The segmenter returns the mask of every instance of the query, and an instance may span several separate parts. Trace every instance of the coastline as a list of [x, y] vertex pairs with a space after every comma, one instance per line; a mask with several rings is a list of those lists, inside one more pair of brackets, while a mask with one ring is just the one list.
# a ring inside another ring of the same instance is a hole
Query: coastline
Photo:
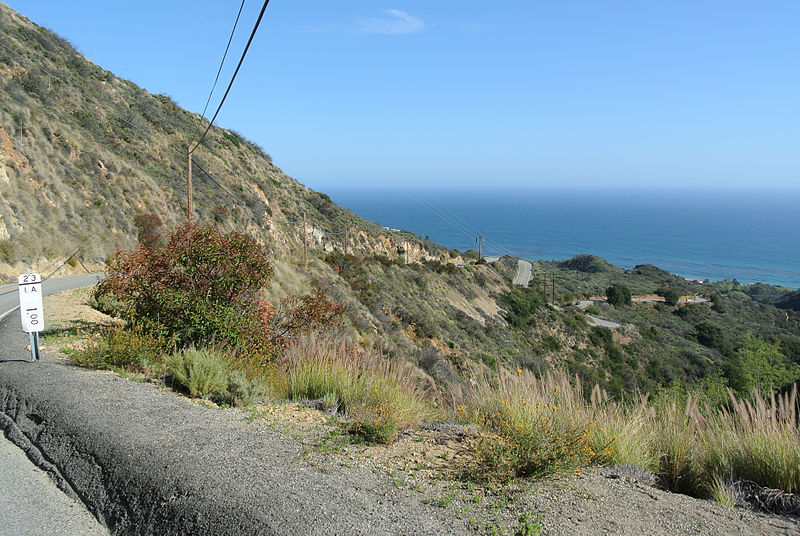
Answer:
[[800, 288], [800, 215], [793, 204], [800, 201], [797, 194], [783, 196], [778, 193], [749, 196], [744, 194], [722, 196], [715, 193], [582, 192], [566, 191], [555, 192], [451, 191], [400, 190], [391, 192], [375, 190], [342, 190], [331, 192], [336, 201], [366, 219], [388, 227], [406, 229], [447, 247], [460, 250], [477, 249], [476, 236], [485, 236], [484, 255], [510, 255], [533, 261], [564, 260], [580, 254], [594, 254], [623, 269], [630, 269], [641, 264], [651, 264], [686, 279], [706, 281], [735, 280], [743, 284], [762, 283], [795, 289]]

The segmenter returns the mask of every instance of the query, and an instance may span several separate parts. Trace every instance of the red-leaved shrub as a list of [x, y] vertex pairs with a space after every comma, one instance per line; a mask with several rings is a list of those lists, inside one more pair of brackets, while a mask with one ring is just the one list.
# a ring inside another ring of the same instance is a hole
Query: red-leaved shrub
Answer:
[[342, 307], [327, 300], [320, 290], [306, 296], [288, 298], [280, 307], [278, 316], [262, 292], [274, 274], [266, 252], [252, 237], [237, 232], [223, 233], [214, 225], [184, 224], [172, 233], [163, 247], [141, 247], [132, 252], [118, 251], [109, 262], [107, 269], [108, 277], [96, 288], [95, 297], [99, 303], [114, 303], [114, 313], [160, 334], [173, 338], [179, 347], [221, 345], [262, 363], [272, 358], [278, 348], [294, 337], [309, 330], [337, 321], [343, 313]]

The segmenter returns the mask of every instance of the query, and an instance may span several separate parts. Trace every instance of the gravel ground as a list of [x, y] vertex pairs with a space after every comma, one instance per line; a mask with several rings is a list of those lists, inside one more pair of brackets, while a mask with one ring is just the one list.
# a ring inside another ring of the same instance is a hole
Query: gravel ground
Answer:
[[[389, 447], [343, 446], [323, 414], [297, 405], [266, 406], [256, 413], [204, 407], [153, 385], [124, 379], [110, 373], [81, 370], [46, 350], [42, 363], [24, 362], [26, 338], [8, 318], [0, 326], [0, 418], [8, 434], [71, 495], [79, 497], [112, 534], [464, 534], [486, 533], [575, 535], [580, 534], [755, 534], [800, 534], [798, 519], [768, 516], [662, 491], [642, 482], [605, 470], [503, 487], [480, 487], [451, 478], [463, 454], [456, 426], [411, 432]], [[82, 319], [81, 312], [67, 308], [76, 319]]]
[[409, 491], [397, 488], [386, 478], [367, 469], [352, 467], [345, 471], [323, 473], [304, 461], [302, 444], [258, 421], [247, 423], [243, 412], [208, 409], [151, 385], [122, 379], [112, 374], [82, 370], [46, 353], [38, 364], [17, 360], [24, 352], [24, 335], [4, 321], [0, 329], [0, 409], [39, 453], [57, 468], [64, 482], [114, 534], [460, 534], [468, 532], [465, 522], [421, 501]]

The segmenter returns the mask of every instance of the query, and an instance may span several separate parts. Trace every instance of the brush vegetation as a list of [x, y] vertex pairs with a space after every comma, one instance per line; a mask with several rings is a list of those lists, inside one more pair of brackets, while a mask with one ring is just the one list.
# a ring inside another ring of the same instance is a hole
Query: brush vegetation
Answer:
[[[797, 366], [800, 361], [800, 318], [795, 310], [773, 307], [793, 303], [787, 289], [764, 285], [740, 285], [734, 281], [701, 284], [681, 279], [649, 264], [624, 271], [593, 255], [580, 255], [566, 261], [534, 263], [534, 280], [529, 290], [512, 287], [517, 258], [505, 257], [496, 263], [477, 264], [477, 253], [452, 251], [405, 231], [388, 230], [362, 219], [282, 173], [265, 151], [233, 131], [214, 127], [194, 157], [226, 190], [208, 181], [200, 168], [195, 169], [195, 217], [226, 232], [246, 233], [270, 253], [271, 282], [260, 289], [263, 299], [277, 305], [290, 296], [312, 295], [318, 289], [344, 308], [343, 330], [349, 341], [375, 349], [389, 358], [407, 358], [439, 384], [463, 384], [472, 374], [495, 374], [500, 366], [539, 373], [556, 368], [579, 376], [586, 385], [598, 384], [617, 400], [675, 385], [694, 390], [710, 380], [745, 397], [755, 385], [765, 392], [780, 389], [798, 379]], [[124, 269], [127, 257], [116, 250], [135, 251], [139, 243], [149, 251], [161, 251], [171, 230], [185, 217], [186, 146], [203, 119], [176, 106], [168, 96], [151, 94], [90, 62], [60, 37], [0, 5], [0, 266], [13, 274], [37, 260], [62, 261], [79, 248], [73, 261], [111, 261], [111, 269]], [[238, 340], [235, 311], [215, 295], [209, 302], [195, 300], [200, 287], [172, 297], [161, 293], [142, 323], [150, 322], [153, 314], [163, 314], [164, 334], [186, 345], [210, 336], [219, 344]], [[659, 293], [668, 298], [700, 294], [712, 299], [709, 303], [643, 304], [613, 308], [597, 301], [591, 313], [624, 325], [608, 335], [588, 326], [585, 316], [574, 308], [552, 307], [603, 294], [613, 287], [623, 296]], [[755, 358], [767, 366], [752, 369], [749, 336], [770, 346]], [[97, 297], [103, 309], [131, 305], [107, 295]], [[188, 330], [179, 327], [192, 314], [207, 319]], [[303, 235], [309, 244], [309, 264], [302, 263]], [[169, 277], [207, 277], [185, 273], [187, 263]], [[250, 299], [244, 292], [235, 299], [242, 303]], [[178, 254], [179, 244], [165, 244]]]
[[[197, 167], [194, 217], [203, 224], [178, 226], [185, 213], [186, 147], [203, 118], [178, 107], [167, 95], [153, 95], [88, 61], [64, 40], [0, 4], [0, 266], [9, 273], [39, 261], [61, 262], [78, 248], [74, 261], [108, 263], [109, 278], [95, 293], [95, 305], [127, 322], [95, 333], [72, 359], [82, 365], [145, 375], [199, 398], [237, 406], [270, 397], [313, 401], [338, 416], [349, 431], [371, 442], [390, 442], [403, 430], [430, 420], [457, 420], [476, 432], [469, 442], [474, 461], [466, 475], [493, 480], [533, 477], [600, 464], [631, 465], [652, 473], [667, 489], [732, 503], [742, 481], [795, 494], [800, 486], [796, 380], [800, 379], [800, 317], [792, 289], [727, 281], [702, 283], [687, 281], [648, 264], [625, 271], [589, 254], [558, 262], [535, 262], [532, 289], [512, 287], [518, 259], [506, 256], [493, 263], [478, 262], [474, 252], [452, 251], [406, 231], [389, 230], [364, 220], [284, 174], [264, 150], [233, 131], [214, 127], [194, 157], [225, 189], [207, 181]], [[617, 329], [591, 327], [573, 302], [608, 294], [609, 301], [596, 300], [590, 312], [623, 325]], [[658, 303], [629, 303], [629, 297], [657, 294], [666, 299]], [[680, 297], [697, 295], [709, 301], [688, 303]], [[302, 262], [304, 237], [309, 246], [309, 263]]]

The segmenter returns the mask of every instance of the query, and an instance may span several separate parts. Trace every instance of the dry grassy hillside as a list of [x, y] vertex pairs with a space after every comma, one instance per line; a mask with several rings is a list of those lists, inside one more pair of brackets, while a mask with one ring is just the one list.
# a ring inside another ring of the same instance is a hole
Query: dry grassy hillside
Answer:
[[[183, 219], [186, 205], [187, 147], [202, 118], [179, 107], [167, 96], [153, 95], [103, 69], [79, 54], [68, 42], [0, 4], [0, 262], [6, 264], [43, 265], [61, 260], [81, 246], [81, 260], [102, 262], [112, 250], [133, 246], [136, 235], [133, 218], [141, 214], [157, 214], [168, 226]], [[215, 127], [195, 154], [195, 216], [201, 221], [214, 221], [227, 228], [243, 229], [265, 240], [279, 254], [301, 255], [303, 213], [307, 214], [306, 232], [312, 251], [323, 252], [344, 249], [345, 228], [349, 229], [349, 246], [394, 257], [410, 248], [412, 258], [432, 258], [448, 252], [406, 233], [389, 232], [335, 205], [326, 195], [312, 191], [283, 173], [263, 150], [235, 132]], [[207, 170], [219, 184], [212, 181], [202, 170]]]

